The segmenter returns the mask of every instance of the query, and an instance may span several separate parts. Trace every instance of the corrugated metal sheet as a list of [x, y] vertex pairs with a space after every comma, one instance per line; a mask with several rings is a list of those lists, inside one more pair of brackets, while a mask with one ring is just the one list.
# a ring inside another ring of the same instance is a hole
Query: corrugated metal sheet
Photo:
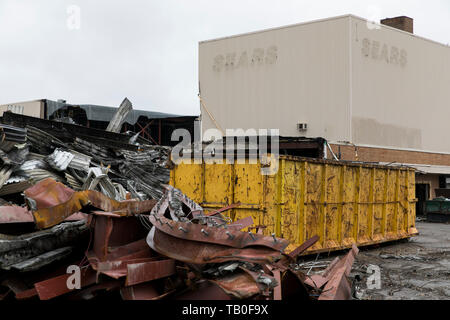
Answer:
[[9, 141], [19, 143], [24, 143], [26, 142], [26, 138], [27, 130], [22, 128], [17, 127], [4, 124], [0, 124], [0, 133], [1, 141]]
[[67, 146], [60, 140], [40, 129], [30, 126], [26, 126], [27, 130], [27, 138], [35, 149], [36, 149], [43, 154], [47, 154], [51, 153], [54, 148], [52, 146], [54, 145], [59, 147], [63, 147], [67, 148]]
[[132, 104], [126, 97], [121, 104], [113, 117], [108, 125], [108, 126], [105, 131], [120, 133], [121, 127], [130, 111], [132, 111]]
[[23, 191], [32, 186], [32, 184], [27, 180], [29, 179], [22, 176], [12, 176], [12, 177], [8, 179], [4, 185], [0, 188], [0, 196], [17, 193], [19, 193]]
[[71, 153], [60, 149], [55, 149], [55, 151], [50, 155], [46, 158], [47, 163], [53, 168], [59, 171], [65, 171], [75, 156]]

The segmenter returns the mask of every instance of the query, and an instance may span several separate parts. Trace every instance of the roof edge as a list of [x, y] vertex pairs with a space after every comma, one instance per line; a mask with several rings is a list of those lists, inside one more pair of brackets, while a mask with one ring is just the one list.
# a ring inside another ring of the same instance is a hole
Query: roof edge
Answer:
[[313, 20], [294, 24], [286, 25], [278, 27], [274, 27], [260, 30], [248, 32], [222, 37], [200, 41], [198, 43], [199, 45], [212, 42], [244, 36], [272, 31], [277, 30], [296, 27], [310, 24], [336, 20], [346, 18], [352, 18], [364, 21], [365, 22], [370, 22], [382, 27], [398, 32], [405, 34], [409, 36], [430, 42], [436, 44], [440, 45], [446, 48], [450, 48], [450, 46], [444, 43], [424, 37], [395, 28], [379, 23], [381, 22], [372, 21], [354, 14], [346, 14], [332, 17]]
[[199, 45], [205, 43], [206, 43], [233, 38], [244, 36], [272, 31], [277, 30], [295, 27], [305, 25], [335, 20], [346, 18], [353, 16], [354, 15], [349, 14], [345, 14], [345, 15], [336, 16], [332, 17], [319, 19], [293, 24], [286, 25], [278, 27], [274, 27], [265, 29], [242, 33], [229, 36], [220, 37], [207, 40], [199, 41]]

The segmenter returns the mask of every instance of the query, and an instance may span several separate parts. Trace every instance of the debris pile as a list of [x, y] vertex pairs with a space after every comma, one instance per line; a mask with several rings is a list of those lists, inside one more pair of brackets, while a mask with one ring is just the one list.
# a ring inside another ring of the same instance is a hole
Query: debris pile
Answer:
[[[131, 200], [117, 201], [97, 191], [75, 191], [48, 177], [25, 191], [26, 202], [32, 206], [29, 211], [38, 227], [49, 229], [1, 241], [2, 269], [16, 271], [8, 274], [1, 283], [4, 297], [23, 299], [31, 298], [45, 300], [56, 298], [81, 299], [91, 299], [100, 295], [115, 294], [126, 300], [183, 299], [215, 300], [246, 299], [266, 300], [271, 299], [351, 299], [351, 289], [347, 277], [358, 249], [354, 247], [346, 257], [331, 264], [323, 276], [308, 277], [296, 267], [299, 256], [319, 239], [317, 235], [289, 254], [284, 251], [289, 242], [275, 236], [263, 236], [260, 228], [255, 233], [241, 231], [253, 225], [251, 217], [232, 222], [221, 213], [226, 209], [206, 214], [201, 207], [175, 188], [165, 185], [163, 195], [160, 200]], [[82, 235], [90, 240], [83, 242], [86, 250], [70, 263], [62, 262], [74, 249], [71, 245], [74, 238], [80, 239]], [[69, 271], [79, 267], [79, 290], [74, 290], [70, 284], [73, 276]], [[45, 244], [30, 239], [43, 237]], [[74, 222], [68, 219], [83, 219]], [[15, 260], [6, 257], [21, 257]]]
[[[16, 195], [38, 182], [48, 178], [56, 180], [77, 191], [82, 190], [97, 190], [116, 200], [125, 200], [128, 194], [132, 197], [142, 200], [151, 199], [158, 199], [162, 196], [161, 185], [169, 182], [169, 170], [166, 166], [171, 148], [146, 144], [123, 144], [116, 148], [110, 146], [109, 140], [102, 141], [97, 138], [95, 143], [75, 136], [70, 136], [60, 133], [60, 137], [64, 136], [64, 140], [40, 129], [27, 125], [23, 128], [0, 124], [0, 156], [2, 163], [0, 171], [0, 191], [1, 203], [17, 201]], [[124, 138], [124, 134], [109, 133]], [[133, 140], [134, 136], [128, 139]]]
[[168, 185], [170, 148], [152, 145], [137, 135], [129, 136], [117, 133], [124, 118], [132, 106], [126, 98], [106, 131], [81, 127], [71, 124], [28, 117], [5, 112], [0, 127], [0, 157], [2, 165], [0, 169], [0, 299], [91, 299], [99, 296], [116, 295], [125, 300], [185, 299], [254, 299], [258, 300], [313, 299], [351, 299], [351, 286], [347, 278], [358, 250], [355, 246], [344, 258], [334, 260], [322, 275], [309, 276], [298, 268], [299, 257], [320, 238], [315, 236], [293, 251], [285, 252], [290, 242], [274, 235], [263, 235], [263, 226], [255, 227], [251, 216], [234, 222], [223, 213], [234, 207], [230, 206], [206, 214], [203, 208], [178, 190]]

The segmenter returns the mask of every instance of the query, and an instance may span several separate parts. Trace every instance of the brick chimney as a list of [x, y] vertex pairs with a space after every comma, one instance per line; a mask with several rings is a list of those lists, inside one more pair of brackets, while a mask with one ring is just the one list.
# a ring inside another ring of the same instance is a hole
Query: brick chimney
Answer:
[[405, 31], [410, 33], [414, 33], [413, 30], [414, 21], [413, 19], [406, 16], [400, 16], [398, 17], [382, 19], [380, 23], [385, 25]]

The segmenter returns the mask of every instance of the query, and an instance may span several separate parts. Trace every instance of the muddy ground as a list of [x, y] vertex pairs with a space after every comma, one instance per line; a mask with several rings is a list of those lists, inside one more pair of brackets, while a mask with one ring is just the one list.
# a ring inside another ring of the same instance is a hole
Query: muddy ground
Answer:
[[[431, 223], [418, 221], [415, 226], [421, 234], [408, 240], [367, 248], [361, 248], [353, 266], [350, 279], [353, 283], [355, 299], [368, 300], [450, 300], [450, 224]], [[304, 271], [310, 274], [320, 272], [326, 264], [332, 261], [336, 255], [321, 254], [305, 261]], [[369, 289], [366, 282], [371, 275], [367, 272], [369, 264], [378, 266], [380, 271], [380, 289]], [[342, 252], [336, 256], [343, 256]]]

